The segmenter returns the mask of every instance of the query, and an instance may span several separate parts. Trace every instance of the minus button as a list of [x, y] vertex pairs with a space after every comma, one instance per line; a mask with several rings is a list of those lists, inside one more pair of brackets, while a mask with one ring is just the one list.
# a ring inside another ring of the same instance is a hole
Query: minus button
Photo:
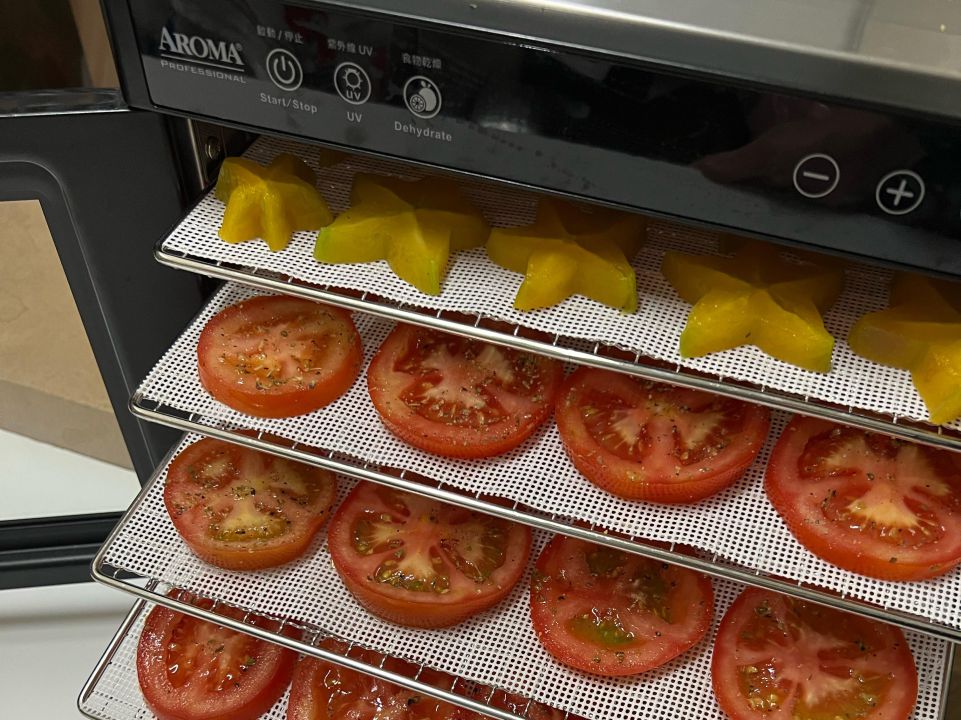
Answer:
[[802, 196], [815, 199], [825, 197], [835, 189], [839, 181], [840, 173], [837, 163], [830, 155], [817, 153], [808, 155], [801, 159], [794, 168], [793, 181], [795, 188]]

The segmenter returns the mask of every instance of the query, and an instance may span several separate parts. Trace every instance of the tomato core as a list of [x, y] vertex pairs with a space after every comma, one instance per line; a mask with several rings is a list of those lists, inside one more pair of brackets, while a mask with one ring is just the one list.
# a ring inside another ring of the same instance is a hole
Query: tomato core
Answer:
[[[822, 510], [827, 519], [896, 547], [919, 548], [942, 539], [946, 531], [925, 501], [925, 495], [943, 499], [950, 496], [952, 488], [939, 477], [930, 457], [919, 447], [888, 437], [868, 434], [851, 428], [835, 428], [810, 438], [798, 461], [798, 472], [803, 479], [823, 486]], [[829, 478], [842, 477], [848, 481], [843, 489], [832, 488]]]

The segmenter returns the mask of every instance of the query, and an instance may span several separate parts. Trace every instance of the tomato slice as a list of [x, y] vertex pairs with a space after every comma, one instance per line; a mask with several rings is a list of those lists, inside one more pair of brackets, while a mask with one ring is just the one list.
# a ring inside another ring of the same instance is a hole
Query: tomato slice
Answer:
[[558, 535], [551, 540], [538, 558], [531, 582], [531, 617], [536, 634], [547, 651], [562, 663], [580, 670], [604, 676], [634, 675], [662, 665], [697, 644], [710, 628], [713, 615], [713, 590], [709, 578], [693, 571], [575, 539]]
[[[318, 659], [305, 657], [299, 663], [294, 673], [287, 709], [286, 720], [485, 720], [486, 716], [467, 709], [434, 699], [422, 693], [405, 689], [395, 684]], [[349, 652], [347, 643], [327, 637], [320, 643], [320, 647], [374, 666], [409, 677], [417, 677], [418, 681], [437, 688], [462, 693], [458, 685], [469, 685], [471, 698], [530, 720], [582, 720], [577, 717], [503, 691], [472, 683], [463, 683], [452, 675], [428, 668], [420, 668], [393, 657], [386, 658], [369, 651], [355, 648]]]
[[885, 580], [914, 580], [942, 575], [961, 563], [961, 456], [813, 418], [795, 417], [782, 433], [769, 461], [765, 482], [768, 498], [800, 543], [826, 561], [850, 571]]
[[371, 363], [368, 372], [368, 387], [371, 398], [385, 426], [402, 440], [425, 451], [451, 457], [476, 458], [498, 455], [516, 447], [532, 434], [550, 415], [563, 372], [561, 365], [550, 359], [414, 326], [398, 325], [386, 339]]
[[576, 468], [591, 482], [608, 492], [624, 498], [666, 503], [686, 503], [703, 499], [730, 485], [750, 467], [768, 435], [769, 414], [766, 408], [694, 390], [659, 384], [615, 372], [583, 367], [564, 380], [555, 412], [556, 422], [568, 454]]
[[[318, 659], [305, 657], [300, 661], [294, 674], [285, 720], [481, 720], [482, 716], [386, 681]], [[455, 679], [443, 673], [426, 669], [418, 675], [418, 680], [436, 687], [450, 689]], [[381, 657], [368, 650], [349, 652], [350, 657], [373, 666], [381, 666]], [[344, 642], [326, 638], [319, 647], [347, 656], [348, 645]], [[405, 674], [406, 663], [393, 658], [387, 658], [382, 667], [387, 670]]]
[[240, 412], [259, 417], [289, 417], [307, 413], [331, 403], [349, 389], [359, 374], [363, 357], [360, 337], [347, 311], [307, 300], [284, 296], [258, 296], [228, 307], [210, 319], [201, 334], [198, 344], [198, 366], [200, 381], [215, 399]]
[[748, 588], [730, 606], [719, 626], [712, 661], [713, 687], [720, 707], [734, 720], [834, 720], [841, 717], [856, 720], [907, 720], [916, 701], [918, 685], [914, 659], [901, 631], [893, 626], [764, 590]]
[[349, 591], [372, 613], [397, 624], [421, 627], [441, 627], [456, 624], [502, 601], [524, 573], [531, 545], [530, 529], [524, 526], [371, 483], [359, 483], [336, 511], [328, 529], [328, 544], [333, 563]]
[[293, 560], [305, 551], [329, 514], [336, 496], [336, 479], [329, 471], [294, 462], [211, 438], [204, 438], [186, 447], [170, 464], [164, 489], [164, 503], [174, 525], [186, 543], [199, 558], [219, 567], [237, 570], [249, 570], [276, 566]]
[[[272, 707], [288, 685], [296, 660], [296, 653], [271, 643], [158, 606], [147, 617], [137, 650], [136, 661], [139, 683], [147, 704], [160, 720], [252, 720], [259, 717]], [[230, 610], [223, 613], [237, 619], [243, 618], [243, 612]], [[266, 621], [251, 621], [266, 627]]]

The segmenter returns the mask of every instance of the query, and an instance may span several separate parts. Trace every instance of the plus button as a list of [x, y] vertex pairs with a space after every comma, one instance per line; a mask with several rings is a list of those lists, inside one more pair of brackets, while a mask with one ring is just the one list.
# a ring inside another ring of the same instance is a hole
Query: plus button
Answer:
[[885, 188], [885, 193], [894, 196], [893, 205], [897, 208], [903, 198], [913, 198], [916, 194], [908, 190], [908, 180], [902, 178], [899, 185], [896, 189], [891, 187]]
[[924, 198], [925, 192], [925, 184], [919, 175], [909, 170], [898, 170], [888, 174], [878, 183], [875, 196], [877, 203], [881, 210], [888, 214], [895, 215], [903, 215], [911, 212], [920, 206]]

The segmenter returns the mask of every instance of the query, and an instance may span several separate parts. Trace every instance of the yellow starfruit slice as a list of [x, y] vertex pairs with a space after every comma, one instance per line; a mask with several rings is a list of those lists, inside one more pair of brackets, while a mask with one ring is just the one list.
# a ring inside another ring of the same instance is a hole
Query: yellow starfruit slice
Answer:
[[738, 243], [734, 257], [698, 256], [672, 251], [665, 253], [661, 270], [681, 297], [693, 306], [680, 339], [681, 357], [698, 357], [744, 345], [754, 345], [775, 358], [818, 373], [830, 371], [834, 340], [824, 327], [822, 315], [835, 301], [843, 289], [843, 271], [838, 267], [823, 263], [787, 261], [774, 247], [755, 242]]
[[637, 310], [636, 276], [629, 262], [640, 248], [646, 223], [645, 217], [599, 208], [588, 211], [550, 198], [540, 202], [534, 224], [526, 227], [492, 229], [485, 248], [491, 260], [502, 267], [525, 275], [514, 301], [514, 307], [524, 311], [554, 306], [572, 295], [579, 294], [628, 314]]
[[260, 238], [264, 239], [272, 252], [286, 249], [293, 232], [316, 230], [331, 222], [333, 217], [324, 199], [315, 187], [315, 174], [303, 161], [289, 154], [280, 154], [266, 168], [246, 158], [236, 157], [224, 159], [213, 194], [226, 205], [219, 236], [227, 242], [238, 243]]
[[926, 405], [933, 424], [943, 424], [961, 416], [961, 284], [913, 275], [903, 274], [895, 277], [891, 289], [888, 309], [863, 315], [853, 326], [848, 337], [849, 344], [854, 352], [872, 361], [911, 371], [913, 382]]
[[385, 259], [396, 275], [426, 294], [439, 295], [450, 254], [482, 245], [489, 229], [482, 215], [458, 189], [448, 181], [437, 178], [427, 178], [413, 183], [392, 178], [358, 174], [353, 183], [350, 208], [319, 233], [314, 252], [315, 260], [327, 263], [362, 263]]

